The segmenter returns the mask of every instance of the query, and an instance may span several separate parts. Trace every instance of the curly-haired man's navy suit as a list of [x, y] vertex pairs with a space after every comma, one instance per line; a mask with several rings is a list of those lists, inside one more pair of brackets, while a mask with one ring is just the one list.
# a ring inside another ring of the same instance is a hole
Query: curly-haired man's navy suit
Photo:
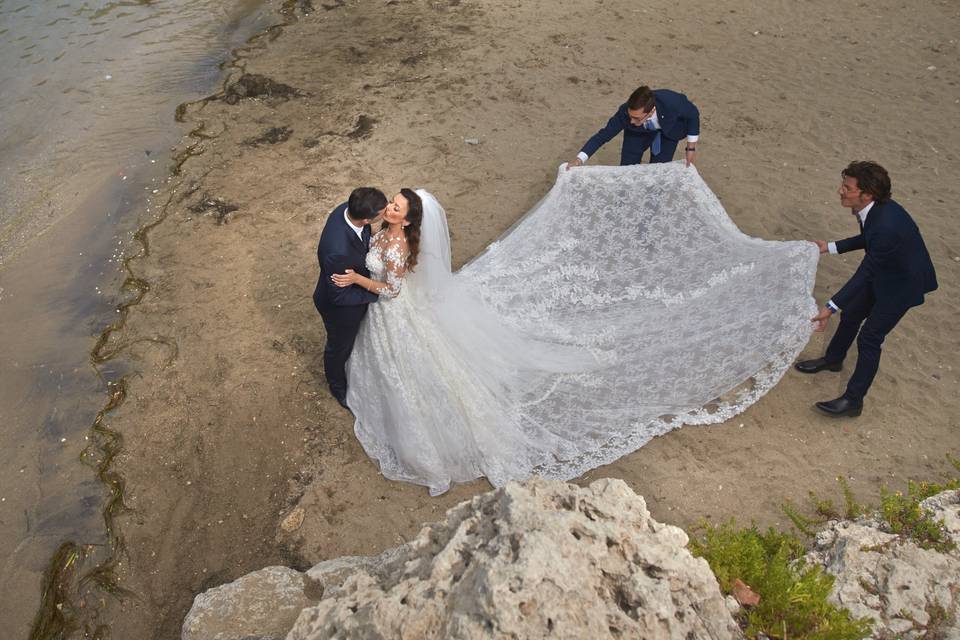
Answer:
[[841, 310], [839, 326], [827, 349], [824, 359], [831, 363], [841, 363], [856, 338], [859, 353], [855, 369], [849, 381], [844, 395], [855, 403], [862, 402], [878, 370], [882, 344], [886, 336], [910, 308], [922, 304], [926, 294], [938, 288], [934, 266], [917, 225], [905, 209], [892, 199], [875, 203], [857, 216], [862, 220], [862, 231], [858, 235], [833, 243], [837, 254], [861, 249], [866, 253], [855, 273], [831, 299], [830, 304]]

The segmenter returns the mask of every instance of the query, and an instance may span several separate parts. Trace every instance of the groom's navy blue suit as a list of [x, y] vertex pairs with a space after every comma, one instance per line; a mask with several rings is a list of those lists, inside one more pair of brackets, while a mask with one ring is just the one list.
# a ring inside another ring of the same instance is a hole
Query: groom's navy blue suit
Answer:
[[[670, 162], [673, 158], [678, 142], [690, 135], [698, 136], [700, 132], [699, 110], [684, 94], [665, 89], [653, 90], [657, 115], [660, 125], [661, 143], [660, 154], [651, 155], [650, 162]], [[644, 153], [652, 144], [657, 132], [631, 124], [625, 102], [610, 119], [606, 125], [590, 138], [580, 151], [590, 157], [602, 146], [623, 131], [623, 142], [621, 154], [621, 165], [639, 164]]]
[[864, 249], [865, 256], [853, 276], [830, 300], [842, 311], [839, 326], [827, 349], [825, 361], [841, 362], [856, 338], [859, 353], [855, 370], [849, 381], [845, 395], [852, 401], [862, 401], [878, 370], [882, 344], [886, 336], [911, 307], [923, 304], [925, 294], [938, 288], [934, 267], [917, 225], [905, 209], [893, 200], [875, 203], [868, 212], [861, 234], [836, 242], [837, 253]]
[[362, 240], [346, 221], [347, 202], [333, 209], [322, 231], [318, 247], [318, 259], [320, 266], [320, 276], [313, 295], [314, 304], [322, 317], [327, 334], [327, 340], [324, 350], [324, 369], [331, 392], [341, 402], [345, 399], [347, 385], [345, 364], [351, 353], [361, 323], [367, 311], [367, 304], [377, 301], [378, 296], [356, 285], [343, 288], [338, 287], [330, 280], [333, 273], [343, 274], [348, 268], [363, 276], [370, 277], [365, 264], [371, 234], [370, 225], [363, 226]]

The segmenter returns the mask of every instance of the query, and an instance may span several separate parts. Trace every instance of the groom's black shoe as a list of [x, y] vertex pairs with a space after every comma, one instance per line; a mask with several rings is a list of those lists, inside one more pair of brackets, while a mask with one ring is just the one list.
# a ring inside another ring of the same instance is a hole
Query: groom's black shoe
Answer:
[[795, 363], [795, 369], [803, 373], [813, 374], [823, 370], [838, 372], [842, 370], [842, 361], [838, 362], [830, 362], [823, 358], [806, 360]]
[[842, 416], [855, 417], [861, 415], [863, 407], [863, 401], [854, 401], [844, 396], [833, 400], [824, 402], [816, 402], [815, 405], [817, 409], [826, 414], [833, 417], [844, 417]]
[[331, 394], [337, 401], [341, 406], [349, 410], [349, 407], [346, 402], [346, 392], [338, 389], [331, 388], [330, 390]]

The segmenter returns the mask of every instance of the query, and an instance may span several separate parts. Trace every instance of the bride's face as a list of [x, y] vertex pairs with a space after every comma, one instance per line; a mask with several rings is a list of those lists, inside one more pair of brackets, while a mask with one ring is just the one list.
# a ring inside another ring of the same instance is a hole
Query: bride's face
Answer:
[[387, 206], [383, 215], [383, 219], [390, 224], [402, 224], [406, 218], [409, 210], [409, 204], [407, 199], [401, 194], [397, 194]]

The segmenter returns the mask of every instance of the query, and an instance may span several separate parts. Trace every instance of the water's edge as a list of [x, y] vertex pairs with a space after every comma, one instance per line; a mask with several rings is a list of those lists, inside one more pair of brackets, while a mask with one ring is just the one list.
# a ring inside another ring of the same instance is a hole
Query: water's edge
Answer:
[[[101, 547], [69, 541], [63, 542], [51, 558], [43, 576], [40, 602], [31, 627], [29, 640], [58, 640], [70, 637], [80, 630], [86, 639], [105, 640], [110, 639], [110, 624], [98, 619], [107, 598], [138, 598], [136, 594], [120, 586], [115, 570], [125, 553], [124, 539], [115, 517], [131, 511], [124, 502], [124, 479], [114, 468], [115, 459], [123, 451], [123, 434], [103, 424], [108, 415], [122, 405], [127, 397], [129, 372], [111, 379], [101, 371], [104, 365], [121, 357], [128, 347], [146, 340], [163, 345], [169, 350], [164, 366], [170, 366], [177, 358], [176, 340], [160, 337], [111, 342], [126, 326], [131, 308], [140, 304], [150, 290], [150, 283], [135, 272], [134, 263], [150, 256], [149, 233], [164, 221], [180, 185], [174, 181], [180, 174], [180, 168], [190, 158], [203, 153], [200, 145], [206, 136], [201, 125], [188, 132], [177, 146], [179, 150], [172, 157], [167, 186], [169, 194], [154, 218], [137, 229], [133, 236], [138, 249], [125, 257], [122, 263], [123, 280], [119, 293], [129, 297], [116, 306], [117, 318], [100, 333], [89, 355], [91, 365], [106, 386], [108, 397], [88, 430], [89, 443], [81, 455], [81, 462], [93, 469], [108, 496], [101, 512], [108, 542]], [[303, 0], [285, 0], [278, 10], [280, 21], [247, 39], [244, 45], [231, 50], [228, 60], [219, 65], [224, 75], [217, 91], [205, 97], [180, 104], [175, 111], [175, 120], [182, 124], [184, 111], [190, 106], [221, 98], [233, 80], [244, 71], [244, 59], [261, 48], [263, 42], [277, 38], [284, 28], [297, 20], [296, 9], [308, 14], [311, 9]]]

